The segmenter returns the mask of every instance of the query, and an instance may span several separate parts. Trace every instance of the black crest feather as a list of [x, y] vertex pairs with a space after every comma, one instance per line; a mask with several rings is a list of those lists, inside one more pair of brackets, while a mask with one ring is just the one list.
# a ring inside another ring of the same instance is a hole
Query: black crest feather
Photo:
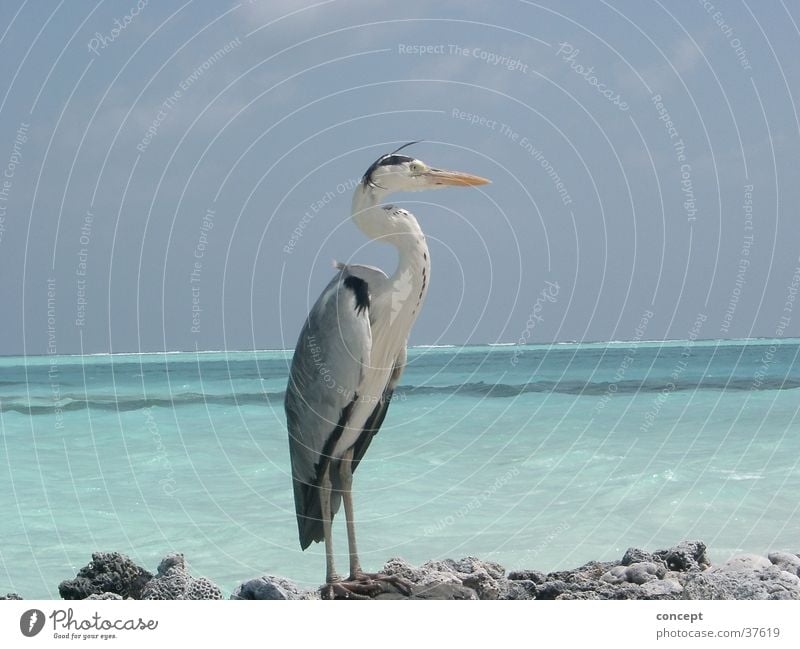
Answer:
[[385, 154], [376, 160], [367, 170], [362, 178], [362, 183], [370, 186], [377, 187], [377, 184], [373, 182], [372, 177], [373, 172], [380, 166], [385, 165], [395, 165], [404, 162], [410, 162], [413, 158], [402, 155], [397, 155], [399, 151], [409, 146], [422, 142], [424, 140], [415, 141], [409, 142], [399, 147], [390, 153]]

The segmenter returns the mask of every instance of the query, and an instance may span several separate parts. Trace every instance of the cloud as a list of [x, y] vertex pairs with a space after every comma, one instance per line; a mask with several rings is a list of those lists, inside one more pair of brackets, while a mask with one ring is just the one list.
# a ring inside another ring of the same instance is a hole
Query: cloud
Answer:
[[685, 37], [676, 42], [671, 48], [671, 53], [669, 57], [678, 73], [683, 73], [692, 72], [702, 60], [703, 56], [703, 46], [701, 46], [689, 37]]
[[304, 23], [322, 23], [329, 19], [331, 11], [335, 11], [338, 16], [354, 15], [361, 14], [367, 8], [385, 7], [391, 4], [386, 0], [321, 0], [301, 2], [297, 0], [245, 0], [241, 6], [241, 11], [237, 12], [252, 30], [282, 21], [290, 21], [296, 25], [298, 20]]

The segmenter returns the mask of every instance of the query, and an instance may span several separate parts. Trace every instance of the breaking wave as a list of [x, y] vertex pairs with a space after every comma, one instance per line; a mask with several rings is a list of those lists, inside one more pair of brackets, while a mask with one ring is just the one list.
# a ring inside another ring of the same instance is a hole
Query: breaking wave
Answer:
[[[706, 377], [695, 379], [686, 379], [673, 383], [660, 379], [588, 382], [576, 380], [540, 381], [515, 384], [486, 382], [482, 381], [451, 385], [399, 386], [395, 394], [409, 400], [417, 396], [450, 395], [479, 398], [511, 398], [530, 393], [553, 393], [586, 396], [618, 395], [668, 391], [677, 392], [698, 390], [755, 391], [800, 389], [800, 377], [779, 377], [761, 380], [757, 385], [752, 379]], [[155, 407], [168, 408], [202, 405], [244, 406], [249, 405], [268, 405], [272, 407], [282, 407], [284, 391], [266, 391], [217, 394], [198, 392], [183, 392], [149, 397], [133, 396], [95, 395], [89, 396], [63, 395], [55, 401], [52, 397], [7, 397], [0, 400], [0, 412], [15, 412], [27, 415], [48, 415], [57, 411], [68, 412], [86, 409], [123, 412]]]

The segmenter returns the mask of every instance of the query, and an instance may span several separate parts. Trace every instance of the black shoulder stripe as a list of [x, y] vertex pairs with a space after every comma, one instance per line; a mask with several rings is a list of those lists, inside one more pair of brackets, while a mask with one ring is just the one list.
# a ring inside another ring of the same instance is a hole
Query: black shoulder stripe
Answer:
[[371, 442], [373, 437], [376, 435], [384, 420], [388, 410], [393, 393], [393, 389], [387, 388], [387, 389], [365, 423], [362, 432], [354, 444], [353, 448], [352, 471], [355, 471]]
[[358, 277], [349, 274], [344, 280], [344, 286], [349, 289], [352, 290], [355, 296], [356, 304], [355, 311], [360, 314], [370, 307], [370, 299], [368, 285], [366, 281]]
[[333, 430], [328, 437], [321, 452], [319, 461], [317, 465], [316, 484], [318, 486], [325, 467], [331, 461], [333, 451], [341, 436], [343, 431], [349, 420], [351, 412], [358, 399], [358, 395], [356, 392], [352, 401], [342, 409], [339, 420]]

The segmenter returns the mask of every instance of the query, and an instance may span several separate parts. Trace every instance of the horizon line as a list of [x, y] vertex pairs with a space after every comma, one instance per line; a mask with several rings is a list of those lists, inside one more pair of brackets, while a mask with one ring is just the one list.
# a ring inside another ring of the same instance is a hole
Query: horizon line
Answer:
[[[414, 345], [408, 345], [408, 349], [436, 349], [493, 346], [502, 347], [519, 347], [536, 346], [606, 344], [622, 345], [627, 344], [632, 346], [646, 344], [669, 343], [732, 343], [774, 341], [785, 341], [800, 340], [800, 338], [790, 337], [781, 338], [773, 337], [751, 337], [749, 338], [697, 338], [693, 340], [684, 338], [641, 340], [566, 340], [558, 341], [525, 343], [501, 341], [477, 343], [445, 344], [438, 344], [422, 343]], [[196, 354], [226, 353], [230, 354], [251, 353], [282, 352], [293, 352], [293, 349], [266, 349], [226, 349], [208, 350], [188, 349], [145, 351], [128, 351], [77, 353], [53, 354], [46, 353], [21, 355], [22, 354], [0, 354], [0, 358], [37, 358], [50, 356], [65, 357], [134, 355]]]

